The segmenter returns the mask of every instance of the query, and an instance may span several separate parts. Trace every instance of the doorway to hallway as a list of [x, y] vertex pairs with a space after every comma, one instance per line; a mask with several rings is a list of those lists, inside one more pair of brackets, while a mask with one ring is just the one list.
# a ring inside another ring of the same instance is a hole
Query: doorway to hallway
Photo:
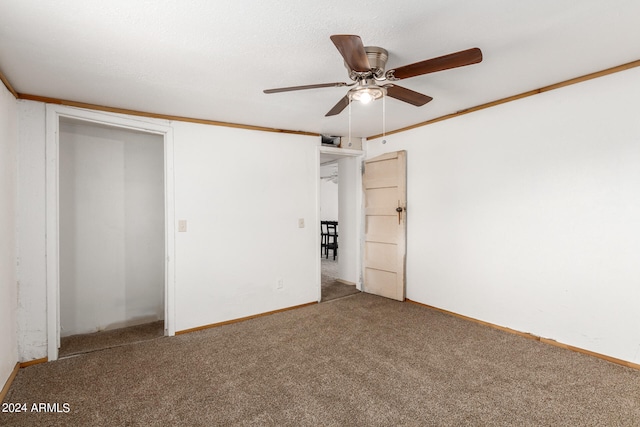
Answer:
[[[360, 251], [361, 197], [361, 179], [360, 168], [362, 152], [358, 150], [345, 149], [330, 147], [320, 147], [319, 187], [318, 244], [320, 283], [319, 301], [323, 302], [360, 292], [361, 275], [360, 271], [361, 261]], [[330, 222], [336, 225], [335, 239], [325, 240], [322, 235], [329, 230], [321, 226], [321, 222]], [[330, 243], [336, 243], [336, 247], [332, 247]], [[329, 247], [324, 246], [328, 243]]]

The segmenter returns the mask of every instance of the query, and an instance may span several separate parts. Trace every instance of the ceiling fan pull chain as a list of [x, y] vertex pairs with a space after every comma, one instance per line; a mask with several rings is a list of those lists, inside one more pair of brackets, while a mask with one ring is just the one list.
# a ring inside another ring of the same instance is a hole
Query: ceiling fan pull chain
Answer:
[[351, 133], [351, 124], [352, 120], [351, 109], [351, 100], [349, 100], [348, 109], [348, 138], [350, 143], [351, 141], [352, 136]]
[[386, 96], [383, 96], [382, 101], [383, 106], [382, 110], [383, 112], [382, 123], [383, 131], [382, 133], [383, 143], [386, 143], [385, 137], [386, 131]]

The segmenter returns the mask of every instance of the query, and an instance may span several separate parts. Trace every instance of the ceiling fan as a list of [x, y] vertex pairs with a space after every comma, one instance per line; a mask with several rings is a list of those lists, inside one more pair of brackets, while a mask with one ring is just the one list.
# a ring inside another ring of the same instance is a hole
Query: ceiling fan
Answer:
[[380, 47], [371, 46], [365, 47], [360, 37], [356, 35], [332, 35], [330, 38], [342, 56], [350, 78], [354, 82], [349, 84], [342, 82], [316, 84], [270, 89], [262, 91], [267, 94], [291, 91], [331, 87], [351, 87], [348, 92], [325, 116], [337, 115], [345, 109], [352, 100], [359, 101], [366, 104], [385, 95], [416, 106], [421, 106], [432, 100], [433, 98], [398, 85], [393, 82], [399, 80], [448, 69], [474, 64], [482, 61], [482, 51], [478, 48], [473, 48], [403, 66], [385, 71], [388, 54], [386, 50]]

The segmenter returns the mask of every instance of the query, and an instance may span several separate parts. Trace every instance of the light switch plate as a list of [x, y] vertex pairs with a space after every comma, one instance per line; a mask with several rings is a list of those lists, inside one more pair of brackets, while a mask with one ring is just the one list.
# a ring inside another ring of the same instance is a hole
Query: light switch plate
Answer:
[[299, 218], [298, 221], [298, 226], [299, 228], [303, 228], [305, 227], [305, 223], [304, 218]]
[[187, 221], [185, 220], [179, 220], [178, 225], [178, 232], [186, 232], [187, 230]]

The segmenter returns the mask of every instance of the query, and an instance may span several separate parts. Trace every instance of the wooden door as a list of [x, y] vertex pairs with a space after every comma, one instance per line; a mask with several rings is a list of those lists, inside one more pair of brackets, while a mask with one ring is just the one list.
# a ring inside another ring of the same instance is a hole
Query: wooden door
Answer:
[[364, 270], [363, 286], [365, 292], [401, 301], [405, 300], [405, 266], [406, 244], [406, 151], [399, 151], [379, 156], [365, 161], [363, 179], [365, 215]]

